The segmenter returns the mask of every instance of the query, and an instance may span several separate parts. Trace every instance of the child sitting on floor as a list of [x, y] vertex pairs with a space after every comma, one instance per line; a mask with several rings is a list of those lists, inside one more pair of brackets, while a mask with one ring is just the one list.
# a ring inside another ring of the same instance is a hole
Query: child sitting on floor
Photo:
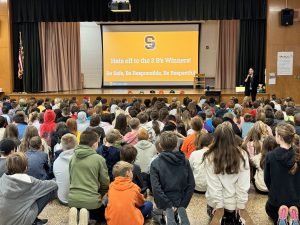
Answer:
[[106, 164], [108, 169], [108, 173], [111, 181], [113, 180], [112, 170], [114, 165], [119, 161], [120, 161], [120, 150], [113, 145], [116, 143], [116, 142], [121, 136], [120, 132], [118, 130], [114, 129], [112, 129], [106, 134], [106, 138], [104, 140], [104, 144], [97, 149], [97, 153], [103, 157], [106, 161]]
[[191, 156], [190, 156], [189, 160], [194, 176], [196, 185], [195, 190], [195, 192], [199, 192], [202, 193], [206, 192], [207, 186], [206, 176], [205, 171], [203, 160], [203, 156], [205, 152], [209, 149], [209, 145], [212, 143], [213, 139], [213, 135], [209, 133], [201, 135], [200, 137], [199, 144], [197, 147], [199, 150], [192, 152]]
[[140, 188], [132, 182], [133, 176], [133, 165], [124, 161], [120, 161], [113, 167], [113, 175], [115, 179], [109, 186], [108, 197], [108, 204], [105, 213], [106, 220], [108, 225], [117, 225], [121, 224], [128, 225], [126, 224], [135, 225], [144, 225], [144, 218], [148, 218], [151, 214], [153, 208], [153, 204], [149, 201], [145, 201], [143, 196], [140, 192]]
[[150, 177], [154, 199], [155, 202], [158, 208], [166, 211], [166, 215], [168, 223], [166, 224], [175, 224], [179, 217], [182, 224], [190, 224], [185, 210], [189, 204], [193, 194], [195, 186], [195, 180], [190, 165], [183, 152], [177, 150], [177, 136], [172, 132], [163, 132], [160, 136], [160, 144], [163, 150], [155, 160], [151, 163], [150, 172]]
[[263, 194], [267, 194], [268, 192], [268, 190], [264, 181], [264, 166], [267, 153], [271, 151], [277, 147], [276, 139], [272, 136], [267, 136], [264, 140], [262, 146], [262, 152], [252, 158], [251, 161], [256, 169], [256, 170], [253, 183], [255, 188], [258, 193]]

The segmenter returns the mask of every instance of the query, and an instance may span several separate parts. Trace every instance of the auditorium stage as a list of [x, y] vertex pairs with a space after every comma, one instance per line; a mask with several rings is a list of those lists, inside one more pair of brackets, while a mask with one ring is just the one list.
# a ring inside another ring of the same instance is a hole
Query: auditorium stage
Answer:
[[[41, 93], [18, 93], [16, 92], [9, 94], [10, 97], [15, 99], [35, 97], [38, 99], [48, 97], [52, 99], [59, 97], [60, 98], [70, 98], [76, 96], [80, 100], [82, 100], [84, 96], [89, 96], [92, 102], [97, 96], [108, 99], [109, 102], [112, 98], [117, 99], [127, 98], [129, 101], [133, 98], [137, 98], [144, 99], [156, 97], [165, 97], [170, 100], [176, 96], [181, 102], [186, 96], [194, 100], [198, 100], [201, 95], [205, 95], [205, 90], [201, 89], [186, 88], [182, 89], [178, 88], [164, 88], [160, 89], [156, 88], [152, 89], [148, 88], [144, 88], [136, 89], [138, 88], [126, 89], [112, 89], [104, 88], [102, 89], [86, 89], [70, 91], [53, 92]], [[237, 97], [241, 102], [244, 97], [244, 93], [239, 93], [234, 90], [236, 89], [225, 89], [219, 90], [211, 89], [209, 93], [206, 98], [215, 97], [218, 101], [219, 97], [213, 95], [220, 93], [220, 101], [226, 102], [233, 96]], [[258, 93], [257, 97], [269, 98], [271, 96], [267, 93]], [[176, 92], [170, 95], [170, 90], [174, 90]], [[155, 94], [151, 93], [150, 94], [150, 90], [155, 90]], [[158, 93], [163, 90], [163, 95]], [[132, 90], [132, 94], [128, 92]], [[144, 94], [140, 93], [141, 90]], [[184, 93], [180, 93], [182, 90]]]

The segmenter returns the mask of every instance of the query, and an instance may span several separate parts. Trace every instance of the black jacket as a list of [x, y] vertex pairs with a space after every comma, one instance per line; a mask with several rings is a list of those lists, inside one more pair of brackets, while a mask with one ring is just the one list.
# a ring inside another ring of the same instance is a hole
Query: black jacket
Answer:
[[158, 208], [163, 209], [174, 207], [182, 207], [186, 208], [191, 200], [194, 190], [195, 186], [195, 182], [194, 178], [189, 162], [185, 157], [184, 153], [178, 151], [176, 152], [163, 152], [152, 162], [150, 170], [150, 176], [154, 200]]
[[252, 89], [251, 91], [250, 88], [251, 79], [249, 78], [247, 82], [245, 82], [245, 94], [246, 96], [250, 96], [250, 94], [258, 92], [257, 91], [258, 84], [257, 77], [258, 76], [254, 76], [252, 80], [252, 85], [251, 83]]
[[280, 207], [281, 205], [294, 206], [300, 207], [300, 170], [297, 171], [295, 175], [288, 174], [291, 168], [292, 168], [295, 162], [295, 153], [293, 149], [286, 150], [285, 148], [277, 147], [272, 151], [267, 154], [266, 159], [264, 173], [264, 178], [266, 185], [269, 190], [269, 198], [268, 200], [271, 205], [276, 207]]

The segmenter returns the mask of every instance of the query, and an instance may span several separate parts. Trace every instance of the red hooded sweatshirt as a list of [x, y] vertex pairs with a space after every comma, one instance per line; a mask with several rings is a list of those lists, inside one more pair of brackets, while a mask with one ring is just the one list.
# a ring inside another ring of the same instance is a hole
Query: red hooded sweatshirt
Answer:
[[56, 125], [55, 121], [56, 115], [54, 111], [50, 110], [46, 110], [44, 114], [44, 122], [40, 127], [40, 136], [43, 138], [47, 139], [50, 137], [51, 131], [52, 133], [55, 129]]

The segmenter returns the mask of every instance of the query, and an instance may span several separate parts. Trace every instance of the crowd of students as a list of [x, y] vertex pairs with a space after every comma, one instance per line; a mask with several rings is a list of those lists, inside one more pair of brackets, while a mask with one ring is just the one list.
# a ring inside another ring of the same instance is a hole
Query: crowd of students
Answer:
[[[170, 102], [165, 98], [122, 100], [114, 99], [110, 102], [98, 96], [92, 103], [87, 95], [81, 103], [74, 97], [70, 99], [38, 99], [34, 98], [15, 100], [5, 96], [0, 104], [0, 225], [19, 225], [46, 224], [48, 220], [37, 217], [49, 202], [56, 198], [62, 204], [79, 210], [88, 209], [90, 219], [98, 223], [105, 222], [109, 225], [143, 225], [144, 221], [152, 217], [161, 224], [190, 224], [186, 211], [194, 193], [206, 194], [208, 216], [213, 217], [217, 209], [224, 209], [223, 224], [240, 224], [238, 214], [246, 208], [251, 182], [258, 194], [268, 194], [265, 211], [274, 223], [295, 225], [299, 224], [298, 218], [300, 203], [300, 173], [299, 169], [300, 151], [300, 114], [291, 98], [281, 99], [274, 96], [269, 99], [259, 99], [253, 102], [247, 96], [241, 103], [233, 96], [229, 102], [218, 104], [213, 98], [207, 99], [201, 95], [199, 102], [193, 101], [187, 97], [181, 102], [175, 98]], [[155, 204], [145, 199], [149, 193], [153, 196]]]

